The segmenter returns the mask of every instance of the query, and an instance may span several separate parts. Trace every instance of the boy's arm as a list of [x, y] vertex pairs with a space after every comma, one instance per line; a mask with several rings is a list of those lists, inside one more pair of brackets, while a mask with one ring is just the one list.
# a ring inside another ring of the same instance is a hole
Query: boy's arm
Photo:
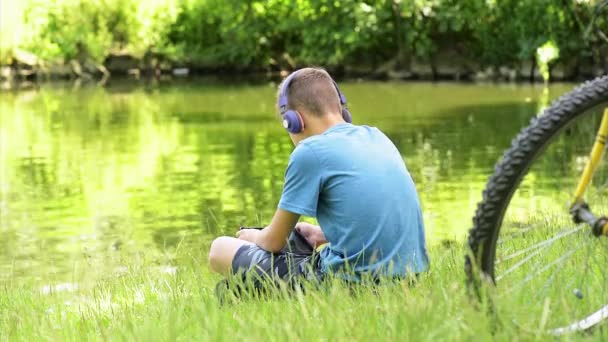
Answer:
[[290, 233], [298, 221], [300, 216], [299, 214], [295, 214], [281, 209], [277, 209], [270, 224], [262, 230], [250, 229], [245, 229], [238, 232], [237, 235], [239, 239], [246, 240], [254, 243], [263, 249], [275, 253], [280, 251], [285, 246]]
[[301, 215], [315, 217], [322, 183], [322, 169], [318, 159], [310, 147], [299, 144], [291, 154], [285, 174], [285, 183], [278, 207], [269, 226], [260, 231], [247, 229], [239, 231], [236, 235], [241, 239], [249, 241], [270, 252], [279, 252], [286, 244], [288, 237]]

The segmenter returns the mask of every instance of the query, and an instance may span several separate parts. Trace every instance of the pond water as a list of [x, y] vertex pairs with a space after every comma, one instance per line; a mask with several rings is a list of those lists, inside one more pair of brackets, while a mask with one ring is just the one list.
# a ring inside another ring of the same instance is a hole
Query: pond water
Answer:
[[[293, 146], [274, 112], [275, 84], [228, 84], [189, 82], [150, 86], [118, 83], [104, 88], [51, 84], [35, 90], [0, 93], [0, 283], [9, 279], [70, 279], [76, 265], [86, 273], [100, 273], [129, 265], [124, 255], [162, 255], [159, 267], [178, 266], [172, 258], [184, 246], [206, 249], [214, 236], [233, 233], [241, 225], [260, 225], [270, 221], [281, 193], [285, 166]], [[391, 138], [402, 153], [420, 194], [429, 244], [441, 243], [447, 240], [464, 240], [476, 205], [493, 166], [516, 133], [552, 99], [570, 89], [573, 85], [522, 85], [346, 82], [340, 86], [349, 100], [355, 123], [377, 126]]]

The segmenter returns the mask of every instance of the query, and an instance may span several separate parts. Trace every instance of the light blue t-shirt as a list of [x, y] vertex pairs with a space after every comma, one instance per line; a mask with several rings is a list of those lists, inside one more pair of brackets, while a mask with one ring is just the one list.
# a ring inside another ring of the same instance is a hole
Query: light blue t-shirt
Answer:
[[289, 212], [316, 218], [330, 245], [320, 251], [322, 271], [353, 274], [357, 277], [362, 273], [377, 276], [407, 275], [411, 272], [418, 273], [427, 270], [429, 262], [427, 253], [422, 215], [415, 186], [399, 152], [392, 142], [377, 128], [344, 123], [333, 126], [322, 134], [303, 139], [291, 154], [287, 169], [284, 188], [278, 207]]

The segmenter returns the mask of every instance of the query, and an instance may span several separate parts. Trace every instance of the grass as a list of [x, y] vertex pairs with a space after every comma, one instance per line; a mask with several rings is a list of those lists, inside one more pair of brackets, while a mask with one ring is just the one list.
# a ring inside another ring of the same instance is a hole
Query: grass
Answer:
[[[141, 341], [162, 340], [257, 340], [272, 341], [295, 340], [387, 340], [403, 341], [468, 340], [510, 340], [548, 337], [536, 331], [522, 331], [515, 325], [506, 323], [496, 326], [495, 321], [484, 307], [472, 305], [464, 286], [463, 249], [457, 246], [431, 248], [432, 271], [425, 275], [416, 286], [389, 286], [381, 288], [377, 293], [365, 288], [352, 292], [336, 283], [324, 291], [312, 291], [305, 294], [297, 293], [290, 298], [281, 295], [273, 299], [242, 301], [236, 304], [220, 305], [214, 295], [214, 285], [220, 279], [206, 269], [204, 252], [191, 250], [183, 252], [183, 258], [175, 271], [163, 272], [154, 265], [138, 261], [128, 270], [119, 275], [110, 276], [93, 284], [63, 285], [41, 290], [37, 283], [7, 282], [0, 287], [0, 340], [79, 340], [137, 340]], [[607, 330], [597, 330], [591, 336], [608, 338]], [[570, 335], [568, 339], [584, 338], [588, 335]]]

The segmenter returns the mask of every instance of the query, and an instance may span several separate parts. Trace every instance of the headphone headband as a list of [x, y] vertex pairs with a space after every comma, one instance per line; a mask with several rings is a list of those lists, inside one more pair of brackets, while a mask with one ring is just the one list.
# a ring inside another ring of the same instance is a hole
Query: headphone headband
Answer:
[[299, 71], [295, 71], [289, 75], [288, 76], [283, 82], [280, 89], [278, 103], [279, 108], [282, 114], [285, 112], [288, 104], [287, 92], [291, 82], [297, 73]]

